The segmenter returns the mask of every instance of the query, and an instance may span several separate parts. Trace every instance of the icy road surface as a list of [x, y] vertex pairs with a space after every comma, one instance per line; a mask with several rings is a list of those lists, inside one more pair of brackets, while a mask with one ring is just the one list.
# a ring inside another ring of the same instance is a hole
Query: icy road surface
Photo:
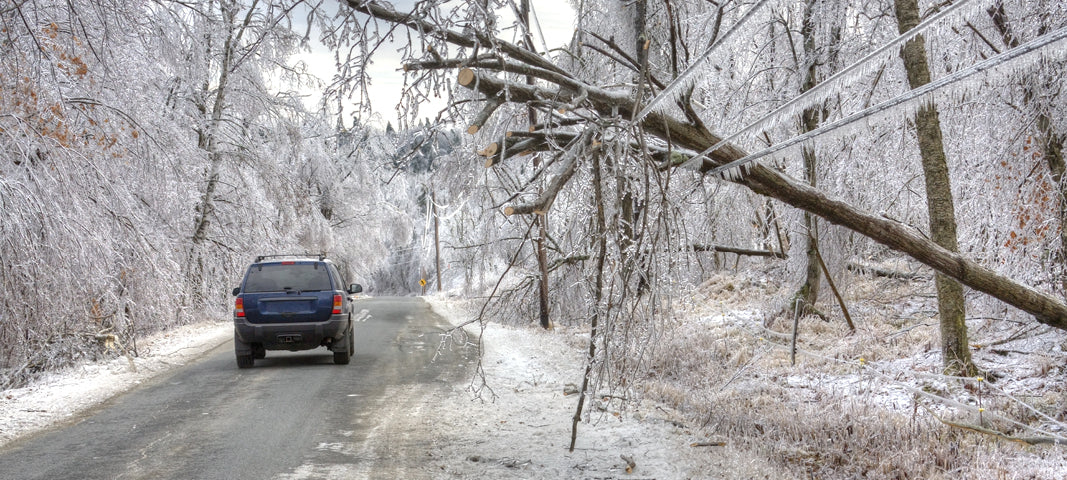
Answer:
[[[197, 362], [110, 401], [67, 426], [9, 445], [0, 454], [0, 476], [15, 479], [82, 478], [86, 479], [193, 478], [261, 479], [292, 476], [409, 478], [404, 472], [413, 464], [420, 469], [421, 458], [405, 458], [405, 446], [423, 441], [418, 430], [392, 431], [380, 427], [382, 416], [412, 414], [435, 408], [423, 401], [437, 390], [451, 392], [453, 385], [468, 377], [473, 349], [444, 350], [432, 362], [441, 334], [449, 325], [418, 299], [366, 299], [358, 306], [369, 311], [356, 326], [356, 355], [349, 366], [333, 365], [331, 354], [324, 349], [301, 352], [270, 352], [251, 369], [240, 370], [235, 367], [232, 343], [223, 343]], [[366, 448], [376, 436], [387, 438], [390, 448]], [[396, 394], [412, 386], [427, 397]]]

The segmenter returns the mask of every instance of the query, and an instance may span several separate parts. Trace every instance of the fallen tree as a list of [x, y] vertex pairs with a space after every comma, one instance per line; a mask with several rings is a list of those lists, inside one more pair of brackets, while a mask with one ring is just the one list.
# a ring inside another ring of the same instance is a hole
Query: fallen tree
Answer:
[[[470, 57], [434, 58], [405, 65], [406, 70], [460, 68], [459, 84], [484, 96], [484, 101], [496, 111], [496, 102], [522, 104], [562, 118], [559, 123], [546, 122], [533, 128], [537, 138], [550, 138], [554, 141], [537, 142], [537, 147], [544, 148], [552, 144], [565, 145], [575, 137], [575, 126], [610, 123], [627, 126], [642, 105], [629, 91], [611, 90], [586, 83], [543, 57], [511, 43], [476, 33], [471, 35], [447, 29], [413, 15], [399, 12], [376, 2], [347, 0], [353, 9], [378, 19], [409, 27], [429, 39], [471, 49]], [[907, 255], [971, 288], [989, 295], [1032, 315], [1037, 321], [1067, 331], [1067, 304], [1055, 297], [1008, 278], [960, 254], [941, 247], [909, 226], [864, 210], [834, 198], [779, 171], [755, 163], [741, 167], [741, 174], [729, 180], [756, 192], [818, 216], [834, 224], [842, 226]], [[632, 125], [638, 134], [661, 140], [672, 147], [660, 156], [663, 168], [679, 168], [723, 140], [692, 115], [680, 118], [651, 109]], [[701, 157], [694, 169], [704, 174], [746, 157], [748, 153], [734, 145], [725, 144]], [[531, 149], [527, 148], [496, 148], [485, 156], [500, 155], [486, 166], [490, 166]], [[500, 78], [500, 72], [533, 77], [541, 81], [538, 85], [529, 85], [518, 79], [512, 81]], [[543, 202], [536, 205], [513, 208], [512, 213], [537, 213]], [[678, 103], [684, 112], [694, 111], [684, 95]], [[569, 111], [582, 111], [582, 116], [566, 116]], [[517, 136], [515, 143], [530, 139]], [[618, 138], [603, 141], [629, 141]], [[560, 183], [560, 189], [571, 176]]]

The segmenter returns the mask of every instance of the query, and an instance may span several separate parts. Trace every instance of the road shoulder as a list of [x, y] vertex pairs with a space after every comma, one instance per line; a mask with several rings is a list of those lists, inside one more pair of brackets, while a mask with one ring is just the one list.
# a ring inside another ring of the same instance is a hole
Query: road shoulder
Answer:
[[230, 321], [191, 324], [161, 332], [139, 342], [139, 356], [121, 356], [102, 362], [87, 362], [71, 368], [49, 374], [27, 386], [0, 391], [0, 449], [18, 440], [71, 420], [94, 407], [141, 384], [201, 357], [204, 353], [232, 340], [233, 328]]

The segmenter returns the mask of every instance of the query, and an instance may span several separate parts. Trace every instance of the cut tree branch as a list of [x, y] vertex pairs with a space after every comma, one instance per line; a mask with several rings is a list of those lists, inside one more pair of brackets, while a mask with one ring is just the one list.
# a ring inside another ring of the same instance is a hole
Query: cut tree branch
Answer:
[[505, 160], [515, 156], [527, 155], [536, 152], [549, 150], [549, 144], [544, 137], [532, 138], [510, 137], [505, 137], [503, 141], [503, 146], [498, 142], [492, 142], [483, 149], [477, 152], [481, 156], [486, 157], [485, 167], [489, 168]]
[[467, 130], [467, 133], [472, 135], [477, 133], [484, 125], [496, 110], [503, 102], [498, 98], [493, 97], [486, 100], [484, 108], [478, 113], [470, 124]]
[[577, 169], [578, 158], [587, 152], [586, 147], [592, 137], [589, 129], [571, 144], [570, 148], [563, 153], [564, 163], [561, 171], [547, 186], [534, 202], [526, 204], [519, 204], [510, 206], [505, 209], [505, 215], [544, 214], [551, 207], [559, 193], [571, 178]]

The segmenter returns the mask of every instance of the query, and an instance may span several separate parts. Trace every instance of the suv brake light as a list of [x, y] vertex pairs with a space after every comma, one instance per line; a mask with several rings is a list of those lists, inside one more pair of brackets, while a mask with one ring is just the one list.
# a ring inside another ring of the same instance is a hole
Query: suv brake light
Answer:
[[245, 314], [243, 306], [243, 298], [239, 297], [235, 299], [235, 308], [234, 312], [236, 317], [245, 317]]
[[332, 314], [342, 314], [342, 295], [336, 294], [333, 297], [333, 309]]

